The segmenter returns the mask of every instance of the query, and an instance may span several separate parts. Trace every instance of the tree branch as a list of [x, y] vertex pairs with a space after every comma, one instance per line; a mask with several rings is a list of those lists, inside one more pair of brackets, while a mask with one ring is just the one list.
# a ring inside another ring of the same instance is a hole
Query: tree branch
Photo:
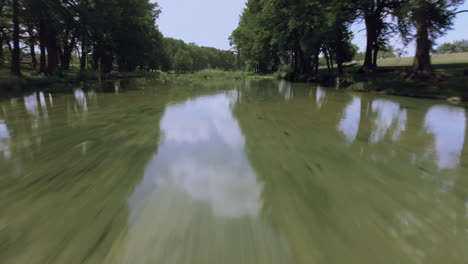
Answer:
[[456, 15], [460, 13], [468, 12], [468, 10], [462, 10], [458, 11], [452, 14], [455, 15]]

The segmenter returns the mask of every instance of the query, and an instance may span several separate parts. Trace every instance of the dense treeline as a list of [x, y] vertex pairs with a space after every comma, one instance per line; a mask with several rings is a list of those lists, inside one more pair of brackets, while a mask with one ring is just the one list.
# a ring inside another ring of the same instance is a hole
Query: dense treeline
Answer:
[[178, 72], [198, 71], [203, 69], [214, 68], [212, 69], [233, 70], [235, 67], [235, 57], [233, 51], [226, 51], [208, 47], [200, 47], [193, 43], [187, 44], [181, 40], [177, 40], [170, 38], [165, 38], [164, 43], [165, 51], [164, 56], [166, 56], [167, 60], [163, 62], [162, 67], [165, 70], [172, 70]]
[[448, 54], [455, 53], [468, 52], [468, 40], [458, 40], [460, 41], [455, 41], [451, 43], [444, 43], [439, 46], [435, 51], [436, 54]]
[[366, 27], [367, 39], [363, 65], [360, 71], [369, 72], [377, 69], [377, 61], [380, 52], [388, 52], [388, 40], [399, 33], [406, 45], [414, 40], [416, 44], [416, 54], [411, 76], [416, 77], [429, 76], [433, 74], [430, 57], [434, 42], [442, 34], [452, 25], [452, 21], [456, 14], [464, 11], [455, 11], [464, 0], [364, 0], [352, 1], [330, 0], [248, 0], [247, 5], [241, 17], [238, 28], [232, 33], [230, 40], [239, 57], [239, 63], [258, 72], [274, 71], [281, 67], [295, 75], [310, 74], [318, 73], [320, 61], [324, 59], [329, 72], [335, 74], [340, 78], [343, 74], [343, 64], [352, 59], [356, 50], [350, 42], [352, 35], [350, 25], [358, 21], [363, 21]]
[[183, 72], [202, 69], [207, 67], [229, 70], [234, 67], [234, 56], [232, 52], [202, 47], [163, 37], [156, 24], [160, 11], [158, 4], [147, 0], [0, 0], [0, 64], [8, 60], [13, 74], [20, 74], [22, 61], [29, 61], [33, 69], [50, 76], [58, 74], [71, 69], [72, 61], [83, 71], [90, 69], [107, 73], [116, 70], [123, 72], [133, 71], [137, 69], [146, 70], [173, 70]]

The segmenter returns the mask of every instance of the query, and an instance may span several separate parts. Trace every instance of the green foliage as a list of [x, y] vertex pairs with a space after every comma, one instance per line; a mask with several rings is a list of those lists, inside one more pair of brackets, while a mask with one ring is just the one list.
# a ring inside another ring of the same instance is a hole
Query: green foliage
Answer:
[[352, 59], [356, 50], [350, 42], [352, 35], [348, 28], [350, 24], [356, 17], [356, 8], [352, 1], [314, 1], [258, 0], [249, 0], [241, 17], [238, 28], [233, 31], [230, 41], [239, 58], [238, 63], [239, 67], [258, 72], [271, 72], [288, 68], [295, 73], [301, 74], [317, 72], [320, 62], [321, 55], [327, 58], [328, 65], [333, 64], [338, 64], [340, 70], [343, 63]]
[[[318, 68], [326, 66], [331, 74], [333, 70], [339, 78], [343, 75], [343, 64], [354, 59], [364, 61], [364, 71], [371, 71], [377, 67], [377, 59], [401, 57], [404, 52], [400, 49], [395, 49], [388, 45], [389, 38], [393, 36], [399, 31], [407, 44], [418, 36], [418, 54], [419, 64], [430, 63], [428, 48], [435, 39], [445, 33], [450, 28], [458, 6], [463, 0], [359, 0], [355, 1], [321, 0], [299, 0], [295, 1], [279, 0], [248, 0], [238, 26], [232, 33], [230, 37], [230, 42], [237, 55], [237, 63], [239, 68], [260, 72], [270, 72], [288, 68], [293, 74], [288, 76], [296, 76], [318, 74]], [[351, 44], [352, 34], [348, 27], [359, 18], [365, 22], [367, 35], [367, 44], [366, 51], [362, 53], [357, 53], [357, 49]], [[418, 68], [426, 70], [431, 68], [424, 65]], [[391, 17], [398, 18], [390, 21]]]
[[[381, 47], [377, 56], [378, 59], [381, 59], [394, 58], [398, 57], [399, 52], [401, 52], [401, 49], [394, 49], [394, 47], [390, 45], [386, 45], [382, 47]], [[365, 58], [365, 53], [363, 52], [356, 52], [353, 58], [354, 61], [363, 61]]]
[[[68, 71], [79, 68], [85, 76], [87, 71], [109, 73], [116, 70], [120, 72], [131, 72], [137, 69], [149, 71], [163, 70], [167, 71], [188, 72], [211, 68], [226, 70], [233, 70], [235, 66], [235, 57], [233, 52], [187, 44], [179, 40], [164, 38], [157, 26], [156, 22], [161, 11], [157, 3], [151, 0], [75, 0], [69, 1], [47, 0], [17, 0], [20, 4], [20, 36], [22, 52], [21, 61], [31, 61], [31, 68], [39, 64], [38, 71], [49, 76], [65, 76]], [[12, 54], [9, 50], [4, 51], [5, 43], [11, 43], [13, 32], [12, 0], [0, 0], [0, 68], [3, 61], [11, 62]], [[40, 56], [34, 53], [39, 50]]]
[[464, 2], [464, 0], [404, 0], [399, 8], [394, 11], [395, 15], [398, 19], [398, 28], [406, 43], [408, 43], [416, 38], [417, 28], [422, 22], [427, 23], [429, 35], [429, 39], [432, 45], [437, 38], [445, 34], [447, 30], [452, 29], [453, 22], [458, 6]]
[[188, 51], [181, 49], [179, 49], [176, 53], [174, 57], [174, 70], [179, 73], [182, 73], [192, 71], [193, 63], [193, 61]]
[[353, 58], [354, 61], [363, 61], [365, 57], [365, 53], [363, 52], [357, 52]]
[[396, 58], [397, 56], [396, 52], [393, 46], [389, 45], [387, 45], [382, 48], [381, 47], [381, 51], [378, 56], [378, 60], [379, 59]]
[[460, 41], [455, 41], [451, 43], [444, 43], [439, 46], [435, 51], [435, 54], [446, 54], [457, 53], [468, 52], [468, 40], [458, 40]]
[[221, 50], [209, 47], [200, 47], [193, 43], [187, 44], [181, 40], [178, 40], [170, 38], [164, 38], [165, 56], [165, 61], [162, 68], [166, 70], [172, 70], [177, 72], [198, 71], [205, 69], [219, 69], [227, 71], [235, 70], [235, 56], [233, 52], [229, 51]]

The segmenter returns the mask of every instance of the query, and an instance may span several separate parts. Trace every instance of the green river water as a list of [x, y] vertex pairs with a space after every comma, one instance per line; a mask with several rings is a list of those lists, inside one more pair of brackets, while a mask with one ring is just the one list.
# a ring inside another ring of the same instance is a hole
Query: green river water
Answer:
[[142, 79], [133, 79], [77, 86], [72, 93], [52, 94], [40, 92], [0, 100], [0, 264], [71, 263], [243, 264], [336, 263], [353, 264], [468, 263], [468, 150], [467, 109], [440, 101], [371, 95], [272, 80], [171, 84]]

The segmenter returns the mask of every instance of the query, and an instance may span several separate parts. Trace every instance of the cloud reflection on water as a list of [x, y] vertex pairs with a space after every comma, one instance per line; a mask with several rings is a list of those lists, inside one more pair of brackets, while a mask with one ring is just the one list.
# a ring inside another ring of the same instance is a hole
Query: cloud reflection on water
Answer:
[[7, 126], [3, 120], [0, 120], [0, 152], [5, 158], [9, 158], [11, 155], [9, 143], [10, 138], [10, 134]]
[[406, 129], [407, 113], [406, 109], [400, 109], [399, 103], [383, 99], [377, 99], [372, 102], [372, 111], [375, 115], [373, 122], [374, 128], [372, 132], [370, 142], [373, 143], [377, 143], [383, 140], [385, 136], [392, 132], [391, 137], [393, 141], [397, 141], [399, 138], [402, 132]]
[[424, 120], [425, 127], [427, 132], [434, 135], [434, 148], [431, 150], [437, 154], [437, 166], [441, 169], [447, 169], [456, 168], [459, 164], [461, 155], [465, 141], [466, 125], [466, 116], [464, 108], [438, 105], [430, 108], [427, 113]]
[[357, 136], [359, 130], [359, 126], [361, 117], [361, 99], [354, 95], [352, 100], [346, 108], [344, 112], [344, 116], [338, 125], [338, 130], [342, 132], [345, 136], [348, 143], [353, 143]]
[[261, 209], [261, 185], [257, 182], [255, 174], [249, 163], [244, 151], [245, 141], [237, 122], [232, 115], [230, 107], [231, 98], [227, 93], [214, 96], [203, 97], [181, 104], [168, 107], [161, 123], [161, 128], [165, 136], [162, 143], [160, 143], [158, 153], [146, 170], [144, 179], [134, 195], [133, 203], [137, 203], [141, 197], [174, 185], [178, 190], [183, 192], [192, 200], [209, 204], [214, 216], [236, 218], [246, 216], [257, 216]]

